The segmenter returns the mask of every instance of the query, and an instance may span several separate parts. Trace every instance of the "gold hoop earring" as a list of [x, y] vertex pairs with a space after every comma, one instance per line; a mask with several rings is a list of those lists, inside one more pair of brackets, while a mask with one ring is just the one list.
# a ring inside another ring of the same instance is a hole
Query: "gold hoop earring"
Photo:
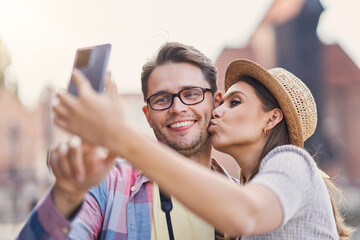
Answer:
[[264, 134], [267, 135], [267, 124], [264, 128]]

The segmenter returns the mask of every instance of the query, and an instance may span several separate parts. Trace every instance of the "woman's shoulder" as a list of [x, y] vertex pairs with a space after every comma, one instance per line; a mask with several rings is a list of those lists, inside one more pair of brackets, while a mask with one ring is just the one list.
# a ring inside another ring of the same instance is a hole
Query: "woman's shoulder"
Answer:
[[297, 146], [290, 144], [286, 144], [288, 145], [284, 145], [278, 146], [273, 149], [268, 153], [266, 157], [274, 155], [281, 153], [295, 153], [305, 157], [309, 157], [311, 158], [310, 154], [304, 149]]
[[313, 158], [310, 154], [309, 152], [302, 148], [298, 147], [294, 145], [288, 144], [290, 145], [284, 145], [276, 147], [269, 152], [264, 158], [264, 160], [269, 159], [276, 157], [278, 157], [287, 158], [291, 156], [292, 158], [303, 159], [312, 162], [314, 162]]
[[283, 145], [274, 148], [265, 156], [260, 166], [262, 168], [269, 164], [280, 164], [284, 167], [288, 166], [289, 167], [293, 168], [300, 167], [298, 168], [304, 167], [311, 171], [318, 168], [312, 156], [305, 149], [298, 147], [294, 145]]

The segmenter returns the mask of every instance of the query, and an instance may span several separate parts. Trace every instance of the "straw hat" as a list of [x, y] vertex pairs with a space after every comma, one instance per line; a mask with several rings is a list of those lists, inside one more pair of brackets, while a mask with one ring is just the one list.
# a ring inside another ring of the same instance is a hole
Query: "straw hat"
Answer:
[[316, 104], [310, 91], [302, 81], [291, 73], [282, 68], [275, 68], [267, 70], [256, 63], [246, 59], [239, 59], [232, 62], [227, 68], [225, 76], [225, 91], [227, 91], [233, 84], [237, 82], [240, 76], [249, 76], [261, 82], [273, 95], [279, 104], [285, 117], [290, 139], [290, 143], [303, 148], [304, 141], [310, 137], [315, 131], [317, 123], [317, 113]]

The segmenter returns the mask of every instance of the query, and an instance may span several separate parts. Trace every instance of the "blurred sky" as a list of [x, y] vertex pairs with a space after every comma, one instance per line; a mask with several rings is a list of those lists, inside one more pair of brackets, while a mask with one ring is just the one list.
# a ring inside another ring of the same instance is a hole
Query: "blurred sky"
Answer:
[[323, 43], [328, 44], [332, 44], [336, 43], [340, 45], [343, 49], [355, 63], [360, 68], [360, 31], [358, 25], [360, 22], [360, 0], [347, 0], [343, 1], [339, 0], [320, 0], [320, 1], [325, 9], [320, 18], [317, 32], [319, 37]]
[[[158, 0], [67, 0], [58, 1], [51, 0], [0, 0], [0, 39], [5, 45], [11, 57], [12, 63], [7, 72], [8, 81], [18, 81], [19, 95], [23, 103], [30, 106], [37, 101], [44, 87], [50, 85], [56, 88], [65, 88], [69, 79], [77, 48], [104, 43], [112, 43], [112, 50], [109, 65], [112, 75], [118, 86], [120, 92], [140, 92], [140, 75], [142, 66], [156, 51], [160, 45], [167, 41], [177, 41], [194, 46], [210, 57], [215, 60], [224, 47], [244, 47], [274, 0], [228, 0], [224, 1], [186, 0], [180, 1]], [[356, 26], [359, 21], [359, 0], [353, 0], [341, 1], [337, 0], [322, 0], [323, 5], [327, 7], [318, 32], [321, 39], [327, 43], [338, 43], [350, 52], [354, 60], [360, 65], [360, 36]], [[357, 45], [356, 51], [353, 45]]]

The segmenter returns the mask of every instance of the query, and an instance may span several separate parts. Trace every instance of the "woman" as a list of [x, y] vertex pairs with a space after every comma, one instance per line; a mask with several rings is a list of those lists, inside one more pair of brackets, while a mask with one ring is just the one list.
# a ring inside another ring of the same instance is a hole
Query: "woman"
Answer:
[[[127, 125], [123, 118], [121, 111], [110, 98], [95, 94], [82, 75], [76, 72], [74, 78], [80, 93], [78, 100], [65, 93], [59, 95], [60, 105], [54, 108], [56, 124], [79, 136], [85, 141], [107, 147], [112, 154], [120, 155], [129, 161], [190, 209], [222, 231], [234, 236], [242, 236], [242, 239], [339, 239], [343, 239], [351, 234], [351, 229], [344, 225], [331, 196], [335, 188], [328, 177], [318, 169], [315, 162], [303, 148], [303, 142], [315, 132], [317, 120], [316, 106], [310, 91], [299, 79], [289, 72], [280, 68], [268, 70], [249, 60], [241, 59], [231, 63], [226, 71], [225, 82], [226, 93], [220, 105], [213, 112], [213, 119], [210, 124], [209, 131], [213, 136], [212, 141], [215, 148], [233, 156], [242, 170], [241, 180], [245, 185], [240, 186], [189, 161], [179, 154], [144, 137]], [[101, 121], [96, 116], [104, 116]]]

